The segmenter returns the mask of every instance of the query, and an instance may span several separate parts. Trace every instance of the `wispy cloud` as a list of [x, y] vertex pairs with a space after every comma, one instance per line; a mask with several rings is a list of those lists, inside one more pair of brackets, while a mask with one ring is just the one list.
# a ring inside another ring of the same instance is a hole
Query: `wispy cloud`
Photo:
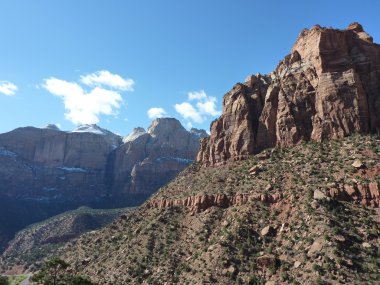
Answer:
[[[133, 90], [120, 85], [122, 83], [113, 83], [101, 84], [99, 78], [99, 84], [96, 83], [92, 84], [90, 78], [86, 84], [95, 86], [89, 90], [85, 90], [78, 82], [71, 82], [52, 77], [44, 80], [43, 87], [52, 94], [61, 98], [67, 111], [65, 114], [66, 119], [75, 124], [90, 124], [99, 123], [99, 115], [117, 115], [117, 110], [120, 108], [123, 100], [119, 90]], [[119, 78], [126, 81], [118, 75], [112, 74], [107, 71], [112, 77]], [[115, 89], [108, 89], [101, 85], [107, 85]], [[83, 84], [83, 77], [81, 77], [81, 81]], [[96, 78], [92, 81], [95, 82]]]
[[119, 90], [128, 91], [133, 91], [134, 80], [130, 78], [123, 78], [119, 75], [117, 74], [113, 74], [106, 70], [102, 70], [97, 72], [85, 75], [80, 78], [82, 83], [89, 86], [102, 86], [114, 88]]
[[[204, 90], [199, 91], [188, 92], [188, 100], [179, 104], [175, 104], [175, 109], [183, 118], [199, 124], [204, 122], [208, 117], [212, 116], [214, 117], [219, 115], [222, 113], [216, 109], [216, 98], [211, 96], [207, 95]], [[195, 100], [195, 105], [189, 103]]]
[[8, 96], [13, 96], [15, 95], [18, 88], [16, 85], [11, 82], [7, 81], [0, 81], [0, 93], [5, 95]]
[[167, 114], [165, 110], [163, 108], [157, 107], [152, 107], [154, 108], [150, 108], [147, 112], [148, 117], [151, 119], [160, 118], [166, 115]]

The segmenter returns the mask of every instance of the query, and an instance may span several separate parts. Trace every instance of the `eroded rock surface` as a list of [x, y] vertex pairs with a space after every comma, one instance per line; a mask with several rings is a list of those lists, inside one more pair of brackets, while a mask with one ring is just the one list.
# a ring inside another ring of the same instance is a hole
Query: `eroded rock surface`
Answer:
[[160, 118], [155, 120], [145, 133], [144, 129], [135, 129], [132, 135], [127, 137], [136, 137], [132, 140], [128, 139], [124, 139], [124, 144], [118, 148], [111, 154], [109, 162], [110, 172], [108, 178], [108, 183], [109, 187], [113, 192], [149, 194], [152, 193], [172, 179], [182, 170], [194, 161], [199, 149], [199, 139], [208, 135], [204, 130], [199, 130], [193, 129], [189, 132], [182, 126], [178, 120], [170, 118]]
[[95, 125], [83, 125], [71, 132], [64, 132], [51, 126], [41, 129], [32, 127], [20, 128], [5, 134], [0, 134], [0, 194], [12, 197], [20, 197], [36, 199], [67, 199], [87, 201], [100, 198], [128, 194], [150, 194], [166, 183], [180, 171], [194, 160], [199, 148], [199, 139], [207, 135], [205, 131], [197, 130], [187, 131], [176, 119], [166, 118], [155, 119], [147, 132], [141, 128], [137, 128], [122, 141], [121, 137]]
[[253, 202], [255, 201], [269, 204], [273, 204], [279, 202], [282, 197], [280, 193], [274, 194], [267, 194], [245, 193], [239, 193], [235, 195], [219, 194], [210, 194], [190, 196], [182, 199], [152, 199], [146, 203], [146, 208], [166, 208], [176, 206], [181, 206], [188, 207], [193, 214], [203, 212], [211, 207], [215, 207], [226, 208], [233, 206], [238, 206], [243, 205], [249, 202]]
[[245, 82], [236, 84], [224, 97], [222, 116], [211, 124], [211, 136], [201, 141], [201, 148], [197, 160], [206, 165], [220, 164], [228, 160], [238, 160], [267, 148], [276, 146], [285, 147], [309, 140], [321, 141], [327, 139], [338, 139], [353, 133], [371, 133], [380, 132], [380, 48], [358, 23], [352, 23], [345, 31], [317, 26], [302, 31], [296, 41], [289, 55], [285, 57], [271, 74], [249, 76]]

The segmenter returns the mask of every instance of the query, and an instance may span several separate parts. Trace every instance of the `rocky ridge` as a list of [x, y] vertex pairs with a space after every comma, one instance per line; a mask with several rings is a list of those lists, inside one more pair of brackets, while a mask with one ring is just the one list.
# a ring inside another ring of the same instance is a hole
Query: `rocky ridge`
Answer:
[[224, 96], [222, 116], [211, 124], [211, 136], [202, 141], [197, 160], [205, 165], [212, 165], [231, 160], [241, 159], [247, 156], [275, 146], [286, 147], [308, 140], [321, 141], [327, 139], [338, 139], [353, 133], [380, 133], [380, 45], [373, 43], [372, 37], [365, 32], [360, 24], [354, 23], [344, 30], [315, 26], [310, 29], [303, 29], [291, 50], [291, 54], [287, 56], [279, 63], [274, 72], [267, 75], [258, 74], [249, 76], [244, 83], [238, 83]]
[[178, 206], [181, 207], [185, 207], [189, 208], [192, 214], [203, 212], [212, 207], [228, 208], [234, 206], [240, 206], [249, 202], [258, 201], [268, 204], [274, 204], [278, 202], [282, 198], [280, 194], [266, 194], [244, 193], [238, 193], [232, 196], [224, 194], [220, 194], [214, 195], [213, 194], [207, 195], [208, 194], [203, 195], [191, 196], [186, 198], [180, 199], [150, 199], [146, 204], [146, 208], [160, 208], [160, 209]]
[[[230, 284], [353, 284], [361, 282], [365, 284], [376, 284], [380, 273], [379, 239], [380, 235], [380, 213], [377, 207], [378, 192], [362, 192], [366, 185], [378, 185], [380, 181], [377, 172], [380, 166], [380, 142], [378, 137], [353, 135], [340, 140], [304, 143], [290, 148], [275, 148], [241, 161], [230, 161], [222, 165], [210, 167], [195, 164], [185, 170], [134, 212], [119, 219], [104, 229], [82, 236], [60, 252], [79, 272], [102, 284], [158, 284], [166, 282], [170, 284], [200, 284], [205, 283]], [[345, 190], [349, 185], [357, 189], [353, 195], [347, 189], [343, 196], [337, 195], [333, 189]]]
[[6, 249], [1, 256], [0, 260], [5, 259], [11, 264], [21, 255], [23, 260], [32, 263], [40, 260], [68, 242], [86, 232], [98, 229], [110, 223], [128, 210], [124, 209], [110, 209], [106, 210], [100, 209], [91, 209], [86, 207], [82, 207], [75, 210], [66, 212], [57, 216], [52, 217], [42, 222], [31, 225], [17, 233], [16, 237], [9, 243]]

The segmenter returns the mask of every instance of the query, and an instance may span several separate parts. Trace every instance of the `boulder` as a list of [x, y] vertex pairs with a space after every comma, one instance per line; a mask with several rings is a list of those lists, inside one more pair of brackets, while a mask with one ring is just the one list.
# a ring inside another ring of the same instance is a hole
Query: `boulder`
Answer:
[[363, 242], [362, 245], [364, 248], [371, 248], [371, 244], [370, 244], [367, 242]]
[[299, 265], [303, 264], [301, 262], [297, 260], [297, 261], [294, 262], [294, 268], [297, 268], [301, 266]]
[[318, 190], [314, 190], [313, 197], [313, 199], [318, 200], [326, 199], [327, 197], [323, 192], [317, 189]]
[[275, 234], [275, 229], [271, 226], [269, 225], [265, 227], [260, 231], [262, 232], [260, 232], [262, 236], [270, 236], [274, 234]]
[[361, 161], [362, 160], [356, 159], [352, 164], [353, 167], [357, 169], [365, 168], [365, 164]]

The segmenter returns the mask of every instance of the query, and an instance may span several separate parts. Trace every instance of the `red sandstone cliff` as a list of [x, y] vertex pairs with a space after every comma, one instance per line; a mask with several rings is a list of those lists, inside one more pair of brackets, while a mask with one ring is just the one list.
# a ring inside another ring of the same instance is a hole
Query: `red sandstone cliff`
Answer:
[[339, 30], [317, 26], [302, 31], [291, 50], [291, 54], [285, 57], [271, 74], [251, 76], [243, 83], [238, 83], [224, 96], [222, 116], [211, 124], [211, 137], [203, 139], [197, 160], [206, 165], [218, 164], [228, 160], [236, 160], [270, 147], [278, 146], [283, 147], [296, 144], [301, 141], [313, 140], [336, 139], [357, 132], [361, 133], [380, 132], [380, 48], [358, 23], [354, 23], [344, 30]]

